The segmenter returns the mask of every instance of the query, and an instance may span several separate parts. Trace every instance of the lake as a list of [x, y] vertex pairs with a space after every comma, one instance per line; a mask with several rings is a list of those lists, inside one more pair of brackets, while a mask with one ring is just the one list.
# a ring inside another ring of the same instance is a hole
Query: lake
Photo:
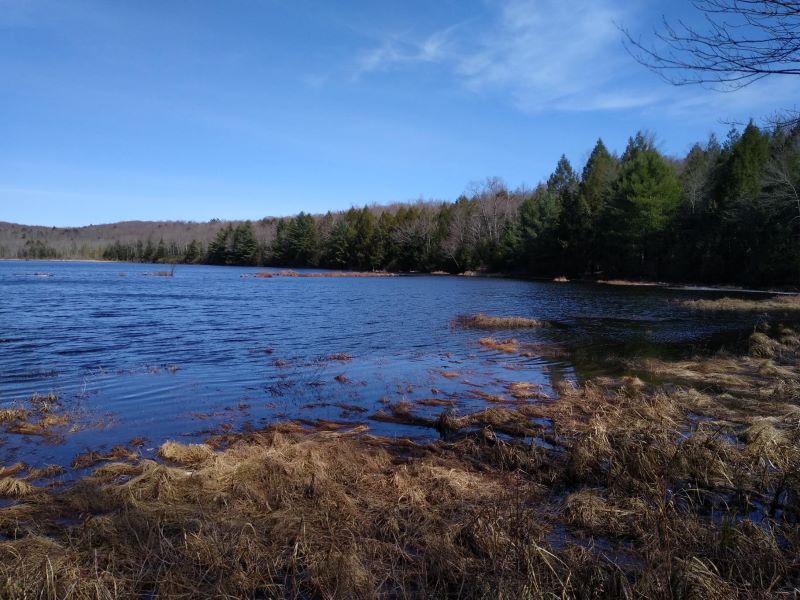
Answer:
[[[676, 300], [720, 296], [720, 292], [578, 283], [534, 282], [508, 279], [418, 275], [383, 278], [255, 278], [250, 275], [267, 269], [179, 265], [171, 278], [151, 275], [164, 266], [118, 263], [0, 261], [0, 408], [24, 407], [33, 394], [58, 394], [59, 410], [69, 415], [70, 423], [49, 436], [5, 432], [0, 437], [0, 465], [22, 460], [33, 466], [69, 463], [77, 453], [125, 444], [134, 437], [146, 437], [142, 453], [151, 456], [164, 440], [197, 441], [211, 433], [257, 428], [282, 419], [363, 423], [375, 434], [431, 439], [438, 436], [432, 429], [384, 422], [370, 418], [388, 404], [402, 400], [447, 399], [460, 414], [486, 405], [481, 393], [502, 394], [509, 382], [537, 382], [549, 396], [558, 380], [577, 380], [602, 368], [596, 360], [609, 354], [686, 353], [740, 342], [752, 328], [754, 317], [697, 315], [681, 307]], [[481, 313], [534, 317], [553, 323], [550, 327], [513, 331], [489, 332], [454, 328], [450, 323], [458, 314]], [[559, 344], [578, 352], [569, 358], [523, 357], [487, 349], [477, 342], [488, 335], [539, 344]], [[443, 411], [442, 406], [417, 406], [414, 410], [433, 417]]]

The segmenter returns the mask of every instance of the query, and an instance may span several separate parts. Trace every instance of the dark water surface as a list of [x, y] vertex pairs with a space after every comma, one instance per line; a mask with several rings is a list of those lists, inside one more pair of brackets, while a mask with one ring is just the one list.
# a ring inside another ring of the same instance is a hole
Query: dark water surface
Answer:
[[[178, 266], [173, 277], [147, 276], [161, 266], [129, 264], [0, 261], [0, 408], [24, 406], [32, 394], [57, 393], [77, 432], [65, 427], [60, 438], [0, 432], [0, 465], [20, 460], [35, 466], [51, 463], [68, 464], [77, 453], [123, 443], [138, 435], [148, 438], [145, 454], [167, 439], [194, 441], [221, 428], [261, 427], [277, 419], [323, 419], [367, 424], [374, 433], [430, 438], [436, 434], [428, 429], [378, 422], [368, 418], [391, 401], [450, 397], [462, 413], [485, 405], [474, 391], [501, 392], [510, 381], [540, 382], [548, 392], [557, 380], [579, 378], [592, 367], [592, 358], [612, 353], [687, 352], [721, 343], [731, 343], [751, 329], [753, 317], [698, 316], [676, 305], [676, 300], [721, 294], [674, 289], [437, 276], [378, 278], [243, 278], [259, 269], [201, 266]], [[486, 350], [477, 341], [487, 335], [537, 342], [557, 342], [579, 350], [582, 360], [527, 358]], [[528, 316], [555, 322], [557, 326], [532, 330], [497, 332], [463, 331], [449, 325], [457, 314], [480, 313]], [[333, 353], [350, 353], [350, 361], [325, 360]], [[443, 411], [440, 407], [427, 409], [429, 416]]]

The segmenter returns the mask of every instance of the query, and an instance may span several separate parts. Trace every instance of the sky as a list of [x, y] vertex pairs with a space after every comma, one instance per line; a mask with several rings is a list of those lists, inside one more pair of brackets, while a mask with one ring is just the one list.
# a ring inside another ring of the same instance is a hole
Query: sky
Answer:
[[663, 153], [680, 155], [713, 132], [723, 139], [731, 123], [765, 118], [800, 96], [800, 78], [768, 79], [732, 94], [694, 86], [673, 87], [637, 63], [623, 47], [620, 26], [646, 37], [663, 19], [697, 19], [687, 0], [660, 2], [641, 0], [372, 0], [341, 2], [301, 0], [0, 0], [0, 221], [59, 226], [74, 226], [129, 220], [254, 219], [420, 199], [451, 200], [485, 177], [499, 176], [511, 187], [534, 186], [549, 176], [562, 153], [580, 170], [598, 137], [619, 153], [637, 129], [654, 133]]

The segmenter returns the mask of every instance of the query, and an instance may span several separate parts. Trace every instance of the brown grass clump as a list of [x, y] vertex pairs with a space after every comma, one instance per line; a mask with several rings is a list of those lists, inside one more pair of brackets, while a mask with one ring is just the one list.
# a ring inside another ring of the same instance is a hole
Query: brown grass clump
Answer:
[[119, 460], [135, 460], [140, 457], [138, 454], [129, 450], [123, 446], [115, 446], [109, 452], [88, 451], [75, 456], [71, 463], [71, 467], [75, 469], [84, 469], [95, 465], [100, 462]]
[[489, 393], [482, 390], [476, 389], [478, 390], [472, 390], [467, 394], [474, 398], [481, 399], [491, 403], [508, 403], [512, 401], [502, 395]]
[[10, 466], [6, 467], [0, 467], [0, 478], [5, 477], [13, 476], [19, 474], [27, 469], [27, 465], [21, 462], [17, 462]]
[[692, 310], [703, 311], [724, 311], [747, 312], [792, 312], [800, 310], [800, 295], [785, 295], [766, 298], [733, 298], [727, 297], [716, 299], [687, 300], [680, 304]]
[[774, 358], [780, 349], [780, 343], [762, 332], [755, 332], [749, 337], [750, 353], [752, 356], [764, 358]]
[[541, 327], [546, 324], [539, 320], [517, 316], [492, 316], [479, 313], [472, 315], [461, 315], [455, 318], [453, 322], [455, 326], [467, 329], [512, 329], [535, 328]]
[[642, 281], [638, 281], [618, 279], [613, 279], [611, 280], [599, 280], [596, 282], [604, 285], [627, 286], [661, 286], [665, 284], [656, 282]]
[[528, 382], [513, 382], [507, 385], [507, 388], [510, 394], [515, 398], [520, 400], [535, 399], [546, 399], [549, 397], [541, 390], [542, 386], [541, 385]]
[[503, 340], [498, 340], [494, 338], [488, 337], [479, 339], [479, 343], [486, 348], [497, 351], [507, 353], [515, 354], [520, 352], [520, 344], [516, 339], [510, 338]]
[[24, 420], [28, 415], [28, 411], [20, 408], [9, 408], [0, 410], [0, 423], [6, 423]]
[[0, 497], [5, 498], [19, 498], [30, 495], [38, 489], [24, 480], [9, 476], [0, 478]]
[[206, 462], [214, 456], [214, 452], [212, 448], [205, 444], [182, 444], [172, 441], [167, 441], [159, 448], [158, 453], [160, 457], [173, 462], [181, 464], [197, 464]]
[[437, 407], [454, 407], [456, 404], [455, 400], [450, 399], [430, 398], [417, 400], [416, 399], [415, 403], [422, 406]]
[[288, 270], [283, 271], [267, 272], [259, 272], [254, 274], [253, 277], [260, 278], [286, 277], [297, 278], [363, 278], [386, 277], [394, 277], [398, 275], [394, 273], [375, 271], [377, 272], [336, 271], [324, 272], [300, 272]]
[[326, 361], [337, 361], [346, 362], [352, 360], [352, 355], [344, 352], [339, 353], [335, 353], [327, 356], [322, 360]]
[[33, 481], [43, 479], [51, 479], [65, 473], [66, 469], [60, 465], [51, 464], [38, 468], [30, 468], [25, 478], [26, 481]]
[[18, 421], [7, 427], [7, 432], [23, 435], [29, 435], [48, 436], [53, 434], [53, 428], [66, 426], [70, 421], [69, 417], [62, 415], [48, 415], [36, 421], [31, 422], [27, 421]]
[[63, 410], [57, 394], [53, 393], [43, 394], [35, 393], [28, 399], [27, 408], [18, 407], [8, 408], [0, 410], [0, 425], [9, 433], [43, 436], [56, 439], [66, 432], [68, 425], [72, 425], [71, 431], [77, 431], [81, 427], [74, 423], [74, 413], [70, 413]]
[[38, 410], [44, 412], [49, 412], [51, 408], [59, 404], [59, 396], [53, 392], [46, 394], [42, 394], [34, 393], [30, 399], [30, 403]]
[[508, 354], [513, 354], [518, 356], [527, 358], [546, 357], [555, 359], [567, 355], [567, 351], [559, 344], [547, 343], [521, 343], [516, 338], [498, 339], [491, 337], [486, 337], [478, 340], [478, 343], [485, 348]]

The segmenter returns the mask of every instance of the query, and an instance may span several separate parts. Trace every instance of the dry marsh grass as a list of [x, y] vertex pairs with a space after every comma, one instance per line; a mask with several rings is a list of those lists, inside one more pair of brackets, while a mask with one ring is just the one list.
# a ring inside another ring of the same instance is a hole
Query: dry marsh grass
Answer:
[[492, 316], [481, 313], [471, 315], [461, 315], [456, 317], [453, 321], [454, 326], [466, 329], [513, 329], [536, 328], [546, 326], [545, 322], [535, 319], [518, 316]]
[[800, 584], [800, 405], [800, 338], [792, 330], [775, 327], [752, 339], [749, 355], [708, 357], [681, 361], [635, 361], [630, 368], [641, 375], [557, 385], [557, 398], [541, 398], [539, 386], [522, 381], [506, 387], [517, 403], [460, 415], [444, 404], [438, 416], [422, 416], [419, 408], [439, 405], [424, 401], [388, 403], [375, 417], [440, 430], [443, 439], [431, 444], [372, 436], [364, 425], [351, 429], [338, 422], [280, 423], [260, 432], [226, 435], [223, 445], [166, 443], [158, 450], [163, 463], [139, 458], [103, 464], [83, 479], [59, 489], [36, 488], [19, 476], [24, 469], [15, 464], [0, 472], [0, 493], [13, 500], [0, 514], [0, 598], [145, 598], [759, 598], [792, 597]]
[[395, 277], [399, 275], [393, 273], [376, 271], [376, 272], [337, 271], [323, 272], [300, 272], [288, 270], [283, 271], [267, 272], [257, 272], [251, 276], [258, 278], [288, 277], [291, 278], [364, 278], [387, 277]]
[[78, 430], [79, 426], [75, 423], [74, 414], [64, 410], [58, 397], [55, 393], [42, 394], [34, 393], [27, 401], [25, 406], [17, 406], [0, 409], [0, 425], [6, 433], [35, 436], [41, 436], [55, 440], [60, 438], [65, 432]]
[[727, 297], [716, 299], [687, 300], [681, 303], [684, 307], [698, 311], [724, 311], [747, 312], [791, 312], [800, 311], [800, 295], [785, 295], [766, 298], [735, 298]]
[[658, 282], [614, 279], [610, 280], [598, 280], [597, 283], [606, 285], [623, 286], [636, 286], [640, 287], [643, 286], [648, 287], [657, 286], [661, 286], [666, 285]]
[[159, 448], [158, 453], [161, 458], [175, 463], [188, 464], [201, 464], [213, 458], [214, 452], [212, 448], [206, 444], [182, 444], [172, 441], [167, 441]]

